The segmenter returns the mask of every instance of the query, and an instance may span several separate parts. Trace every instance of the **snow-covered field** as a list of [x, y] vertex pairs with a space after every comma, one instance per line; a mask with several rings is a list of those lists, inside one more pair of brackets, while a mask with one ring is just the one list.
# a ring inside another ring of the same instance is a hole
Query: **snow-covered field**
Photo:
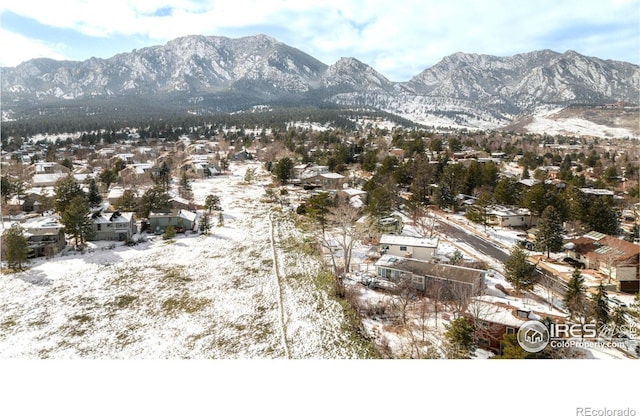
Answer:
[[192, 183], [195, 201], [201, 204], [209, 193], [220, 195], [224, 216], [224, 227], [213, 227], [210, 236], [196, 234], [180, 235], [170, 244], [158, 238], [133, 247], [119, 246], [110, 250], [96, 249], [88, 253], [35, 261], [26, 272], [2, 275], [0, 282], [0, 358], [210, 358], [364, 358], [372, 354], [368, 344], [356, 336], [346, 321], [342, 307], [315, 279], [322, 267], [321, 258], [301, 251], [302, 237], [286, 214], [281, 213], [271, 204], [261, 202], [265, 181], [250, 185], [243, 184], [244, 172], [249, 165], [232, 165], [232, 174]]

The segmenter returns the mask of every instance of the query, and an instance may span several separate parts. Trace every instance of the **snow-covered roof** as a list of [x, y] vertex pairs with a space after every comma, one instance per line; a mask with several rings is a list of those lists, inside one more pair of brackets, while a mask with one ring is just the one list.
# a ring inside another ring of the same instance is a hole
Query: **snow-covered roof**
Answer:
[[195, 212], [190, 211], [186, 210], [180, 210], [178, 216], [179, 214], [179, 217], [186, 219], [192, 222], [194, 222], [195, 221], [197, 217], [197, 213]]
[[132, 220], [134, 213], [132, 212], [121, 212], [117, 211], [112, 213], [105, 213], [103, 212], [94, 216], [92, 221], [97, 224], [116, 223], [128, 223]]
[[480, 320], [487, 322], [495, 323], [517, 328], [529, 320], [530, 311], [524, 311], [528, 315], [525, 317], [517, 317], [517, 308], [510, 306], [488, 302], [478, 299], [473, 299], [470, 303], [467, 309], [468, 313]]
[[541, 183], [541, 181], [536, 179], [530, 178], [528, 179], [523, 179], [519, 181], [519, 183], [529, 187], [531, 187], [537, 184]]
[[380, 244], [397, 245], [416, 247], [433, 248], [437, 248], [438, 244], [438, 238], [427, 238], [407, 236], [401, 235], [387, 234], [383, 234], [380, 239]]
[[67, 173], [59, 172], [61, 173], [45, 173], [34, 175], [32, 179], [33, 185], [35, 187], [46, 186], [49, 184], [55, 184], [56, 181], [63, 178], [67, 176]]
[[318, 176], [320, 176], [327, 179], [342, 179], [346, 177], [344, 176], [336, 173], [330, 172], [328, 173], [322, 173]]
[[610, 190], [606, 189], [586, 188], [579, 188], [582, 193], [594, 195], [599, 195], [597, 196], [604, 195], [613, 196], [614, 192]]

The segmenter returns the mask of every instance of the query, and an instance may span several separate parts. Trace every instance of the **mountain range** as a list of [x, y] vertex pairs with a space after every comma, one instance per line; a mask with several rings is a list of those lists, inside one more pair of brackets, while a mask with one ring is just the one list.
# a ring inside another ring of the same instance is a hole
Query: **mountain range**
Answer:
[[326, 104], [373, 108], [389, 112], [423, 124], [449, 125], [489, 128], [505, 126], [534, 114], [541, 108], [560, 108], [579, 105], [593, 106], [622, 102], [638, 107], [640, 94], [640, 67], [634, 64], [584, 56], [573, 51], [562, 53], [546, 50], [525, 53], [507, 57], [460, 53], [449, 56], [405, 82], [392, 82], [368, 65], [355, 58], [342, 58], [329, 66], [309, 55], [263, 34], [235, 39], [213, 36], [186, 36], [171, 41], [164, 45], [148, 47], [104, 59], [93, 58], [83, 61], [59, 61], [48, 59], [33, 59], [14, 67], [2, 68], [3, 120], [31, 117], [37, 114], [54, 115], [72, 106], [88, 112], [103, 111], [119, 107], [197, 114], [238, 111], [265, 104]]

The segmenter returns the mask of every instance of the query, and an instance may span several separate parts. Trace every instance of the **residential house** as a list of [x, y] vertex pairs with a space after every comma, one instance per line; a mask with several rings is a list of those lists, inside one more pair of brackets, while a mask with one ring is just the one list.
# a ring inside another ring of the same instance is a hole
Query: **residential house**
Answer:
[[65, 247], [66, 243], [63, 227], [57, 220], [47, 219], [46, 221], [32, 224], [25, 224], [24, 230], [24, 236], [27, 238], [29, 250], [29, 257], [38, 257], [45, 256], [50, 257], [58, 253]]
[[603, 275], [607, 277], [607, 284], [615, 284], [617, 289], [624, 292], [637, 293], [640, 289], [640, 246], [612, 236], [592, 231], [573, 241], [567, 245], [567, 256], [585, 265], [586, 268], [597, 270]]
[[126, 241], [130, 240], [137, 231], [133, 212], [104, 212], [102, 210], [92, 214], [93, 229], [94, 233], [92, 240], [96, 241], [101, 240], [107, 240]]
[[375, 263], [377, 277], [396, 282], [404, 281], [409, 282], [418, 290], [431, 294], [438, 290], [442, 299], [474, 296], [479, 294], [484, 285], [485, 270], [481, 270], [445, 264], [438, 264], [410, 258], [404, 258], [385, 254]]
[[329, 172], [325, 173], [320, 173], [310, 177], [305, 177], [302, 182], [307, 186], [313, 186], [321, 189], [325, 191], [332, 190], [338, 190], [343, 189], [344, 185], [347, 181], [347, 177], [336, 173]]
[[511, 334], [516, 335], [520, 327], [525, 323], [532, 320], [539, 320], [544, 318], [548, 318], [555, 322], [563, 323], [567, 317], [545, 312], [535, 311], [521, 305], [512, 305], [509, 300], [492, 296], [485, 295], [474, 297], [470, 302], [465, 312], [465, 316], [470, 320], [477, 329], [478, 347], [500, 354], [504, 345], [502, 341], [505, 334]]
[[534, 218], [529, 210], [524, 208], [509, 208], [497, 206], [487, 208], [487, 223], [490, 225], [504, 227], [530, 227], [537, 224], [537, 218]]
[[195, 229], [198, 216], [196, 212], [181, 209], [176, 212], [166, 213], [150, 213], [148, 218], [149, 230], [157, 234], [162, 234], [168, 225], [173, 225], [177, 232], [191, 231]]
[[388, 234], [382, 234], [380, 241], [380, 248], [381, 254], [386, 254], [401, 257], [413, 258], [418, 260], [429, 261], [435, 256], [438, 244], [438, 239], [421, 238], [408, 236]]

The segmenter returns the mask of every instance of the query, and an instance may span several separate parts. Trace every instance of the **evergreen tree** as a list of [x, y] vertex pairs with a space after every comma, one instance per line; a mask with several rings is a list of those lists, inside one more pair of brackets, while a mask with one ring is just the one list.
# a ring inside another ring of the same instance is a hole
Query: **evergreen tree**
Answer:
[[135, 194], [132, 190], [128, 189], [123, 192], [121, 197], [114, 203], [114, 207], [119, 210], [123, 212], [132, 212], [137, 210], [138, 204], [136, 200]]
[[508, 334], [504, 333], [502, 341], [502, 354], [491, 357], [493, 359], [524, 359], [528, 357], [529, 353], [524, 350], [519, 344], [515, 334]]
[[293, 167], [294, 165], [292, 160], [288, 157], [284, 157], [284, 158], [278, 161], [273, 168], [273, 172], [277, 179], [280, 183], [285, 184], [292, 178], [293, 174]]
[[463, 165], [459, 163], [445, 165], [441, 175], [437, 194], [438, 196], [439, 205], [444, 208], [446, 207], [451, 208], [452, 211], [455, 211], [457, 200], [457, 195], [463, 190], [465, 170]]
[[364, 154], [362, 164], [362, 169], [367, 172], [372, 172], [376, 170], [377, 156], [378, 150], [369, 150]]
[[210, 214], [212, 210], [219, 210], [221, 209], [220, 204], [220, 197], [214, 194], [210, 194], [206, 197], [204, 206]]
[[413, 179], [410, 188], [411, 195], [409, 201], [414, 205], [428, 205], [430, 201], [430, 197], [432, 189], [433, 171], [428, 159], [423, 155], [418, 155], [414, 161], [412, 173]]
[[620, 228], [620, 213], [612, 204], [606, 196], [600, 196], [593, 199], [587, 210], [587, 217], [585, 220], [591, 230], [610, 235], [618, 235]]
[[89, 182], [89, 190], [87, 196], [90, 206], [95, 207], [99, 205], [102, 201], [102, 197], [99, 191], [96, 181], [92, 178]]
[[473, 349], [473, 326], [466, 317], [459, 317], [447, 325], [447, 330], [445, 334], [445, 339], [447, 343], [448, 357], [451, 358], [468, 358]]
[[76, 248], [83, 243], [93, 235], [93, 227], [92, 220], [90, 216], [90, 207], [87, 198], [77, 194], [69, 203], [66, 209], [62, 212], [60, 221], [65, 227], [65, 233], [72, 235], [74, 239]]
[[199, 224], [199, 231], [205, 235], [208, 235], [210, 231], [211, 227], [211, 223], [210, 214], [206, 212], [201, 216]]
[[527, 290], [533, 287], [534, 283], [533, 273], [535, 269], [535, 266], [527, 261], [527, 254], [518, 246], [514, 246], [509, 257], [505, 263], [505, 277], [508, 282], [512, 284], [518, 294], [523, 290]]
[[251, 184], [255, 178], [256, 176], [256, 169], [254, 168], [247, 168], [247, 169], [244, 176], [244, 182], [248, 184]]
[[85, 193], [72, 175], [69, 175], [64, 178], [59, 179], [56, 183], [54, 189], [54, 204], [56, 211], [62, 215], [75, 197], [79, 197], [85, 200]]
[[381, 218], [382, 219], [389, 216], [392, 211], [392, 197], [387, 187], [383, 185], [379, 185], [369, 192], [366, 209], [366, 211], [373, 219], [377, 224]]
[[328, 192], [321, 192], [312, 196], [307, 202], [305, 207], [306, 211], [310, 218], [319, 225], [324, 236], [325, 228], [329, 220], [329, 215], [334, 204], [333, 200]]
[[21, 226], [17, 224], [13, 224], [7, 231], [3, 237], [4, 241], [2, 249], [4, 252], [4, 257], [10, 267], [21, 271], [23, 267], [23, 263], [27, 261], [29, 251], [27, 238], [24, 235], [24, 231]]
[[171, 181], [171, 169], [167, 161], [163, 161], [159, 168], [155, 169], [152, 173], [152, 177], [156, 185], [160, 187], [163, 192], [168, 192]]
[[536, 234], [536, 250], [542, 251], [546, 251], [548, 259], [551, 251], [556, 252], [561, 250], [563, 243], [562, 234], [564, 231], [562, 224], [562, 220], [554, 206], [548, 206], [543, 213], [540, 221], [538, 224], [538, 230]]
[[150, 212], [166, 211], [170, 208], [169, 196], [159, 184], [147, 190], [140, 199], [140, 202], [138, 206], [138, 215], [143, 218], [148, 218]]
[[100, 182], [104, 185], [105, 189], [105, 191], [108, 191], [112, 183], [116, 182], [116, 181], [118, 177], [118, 171], [114, 168], [110, 169], [105, 169], [99, 174], [99, 178]]
[[11, 182], [8, 178], [8, 177], [4, 175], [0, 177], [0, 192], [3, 204], [6, 204], [8, 199], [11, 197], [12, 193], [12, 186]]
[[489, 161], [482, 166], [481, 177], [481, 184], [489, 188], [490, 189], [494, 189], [498, 182], [500, 169], [493, 161]]
[[515, 204], [517, 200], [516, 188], [515, 183], [511, 178], [506, 177], [502, 177], [498, 182], [494, 190], [494, 198], [498, 204], [511, 205]]
[[164, 239], [162, 240], [168, 240], [174, 238], [176, 235], [176, 230], [174, 226], [170, 224], [165, 228], [165, 231], [162, 238]]
[[20, 179], [17, 179], [12, 182], [11, 187], [12, 194], [16, 196], [19, 204], [22, 204], [23, 198], [25, 194], [26, 188], [26, 186], [24, 181]]
[[586, 287], [584, 283], [584, 278], [578, 268], [575, 268], [569, 281], [567, 286], [567, 290], [564, 296], [563, 300], [566, 307], [569, 312], [571, 318], [577, 317], [582, 318], [585, 316], [588, 302], [587, 300]]
[[180, 186], [181, 190], [186, 191], [191, 191], [191, 185], [188, 177], [185, 170], [184, 172], [183, 170], [182, 175], [180, 181]]
[[218, 215], [217, 226], [220, 227], [224, 226], [224, 217], [222, 211], [220, 211]]
[[599, 286], [595, 295], [592, 300], [592, 311], [597, 324], [598, 328], [603, 325], [609, 322], [610, 318], [610, 309], [608, 300], [608, 296], [606, 290], [601, 282]]

